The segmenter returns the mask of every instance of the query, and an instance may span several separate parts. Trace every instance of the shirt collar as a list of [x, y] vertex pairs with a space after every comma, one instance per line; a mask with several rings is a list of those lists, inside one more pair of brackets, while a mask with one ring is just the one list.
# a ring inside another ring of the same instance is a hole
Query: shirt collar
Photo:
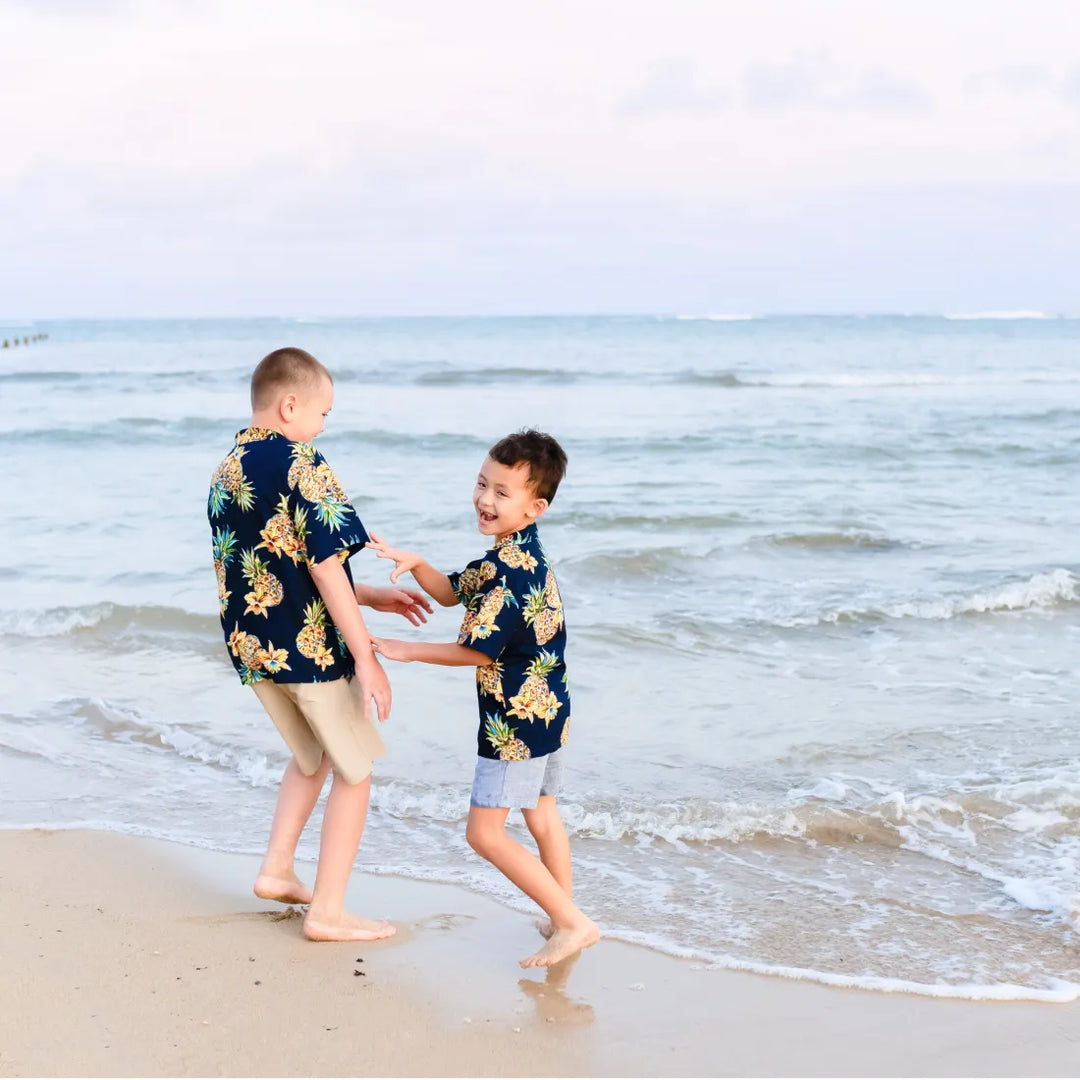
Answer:
[[284, 438], [283, 434], [273, 429], [262, 427], [249, 427], [237, 433], [235, 439], [237, 445], [242, 445], [274, 438]]
[[515, 533], [510, 534], [502, 540], [495, 543], [489, 550], [496, 551], [512, 544], [527, 544], [537, 538], [537, 523], [533, 522], [522, 529]]

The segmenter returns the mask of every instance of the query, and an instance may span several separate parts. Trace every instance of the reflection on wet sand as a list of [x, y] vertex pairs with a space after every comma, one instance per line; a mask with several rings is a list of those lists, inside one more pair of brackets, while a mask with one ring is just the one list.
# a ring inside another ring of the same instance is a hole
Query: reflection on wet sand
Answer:
[[539, 1019], [549, 1023], [591, 1024], [596, 1020], [593, 1005], [586, 1002], [576, 1001], [567, 994], [565, 988], [571, 969], [582, 955], [580, 951], [547, 969], [544, 981], [525, 978], [520, 979], [518, 984], [524, 994], [534, 1002]]

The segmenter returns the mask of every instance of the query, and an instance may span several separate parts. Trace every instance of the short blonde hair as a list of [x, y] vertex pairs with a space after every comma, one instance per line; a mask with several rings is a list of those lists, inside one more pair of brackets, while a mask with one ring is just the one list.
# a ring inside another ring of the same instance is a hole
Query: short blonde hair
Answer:
[[250, 391], [252, 408], [256, 410], [269, 406], [279, 394], [291, 389], [309, 390], [324, 377], [332, 383], [333, 379], [328, 369], [308, 352], [295, 347], [285, 347], [274, 351], [263, 358], [256, 367], [251, 378]]

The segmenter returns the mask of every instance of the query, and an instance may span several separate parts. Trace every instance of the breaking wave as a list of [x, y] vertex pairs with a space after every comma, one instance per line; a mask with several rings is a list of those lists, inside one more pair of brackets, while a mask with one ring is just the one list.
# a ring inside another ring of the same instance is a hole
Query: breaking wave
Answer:
[[176, 608], [158, 605], [126, 605], [103, 602], [97, 604], [68, 607], [57, 607], [44, 610], [21, 610], [5, 612], [0, 616], [0, 635], [35, 638], [92, 637], [113, 640], [122, 635], [150, 637], [174, 635], [220, 637], [220, 623], [216, 615], [203, 615]]
[[803, 616], [778, 621], [778, 625], [789, 627], [803, 627], [829, 623], [915, 619], [940, 621], [960, 617], [1032, 610], [1048, 610], [1080, 603], [1080, 578], [1066, 569], [1058, 568], [1023, 580], [1011, 582], [994, 589], [929, 600], [914, 601], [866, 609], [839, 608], [819, 615]]

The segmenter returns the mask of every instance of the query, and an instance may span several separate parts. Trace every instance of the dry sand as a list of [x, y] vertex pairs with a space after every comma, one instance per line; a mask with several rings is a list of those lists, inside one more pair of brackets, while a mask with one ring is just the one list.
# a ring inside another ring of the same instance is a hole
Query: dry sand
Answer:
[[301, 938], [300, 919], [247, 893], [258, 861], [104, 833], [0, 830], [0, 1076], [457, 1075], [1077, 1075], [1080, 1071], [1080, 1008], [1077, 1004], [973, 1003], [839, 990], [797, 982], [700, 968], [641, 948], [604, 941], [555, 976], [518, 970], [515, 960], [536, 947], [530, 919], [455, 887], [356, 874], [349, 901], [366, 914], [395, 918], [398, 937], [375, 945], [313, 944]]

